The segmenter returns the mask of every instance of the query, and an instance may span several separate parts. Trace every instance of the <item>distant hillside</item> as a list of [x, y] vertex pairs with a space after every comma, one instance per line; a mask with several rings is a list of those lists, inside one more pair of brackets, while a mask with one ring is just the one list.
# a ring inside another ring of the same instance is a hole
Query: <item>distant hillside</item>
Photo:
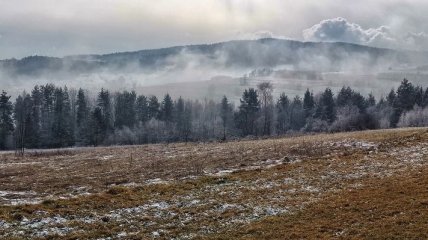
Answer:
[[350, 68], [369, 69], [378, 67], [385, 68], [397, 66], [419, 66], [428, 64], [428, 53], [422, 52], [401, 51], [388, 49], [376, 48], [347, 43], [322, 43], [304, 42], [275, 39], [262, 39], [256, 40], [234, 41], [210, 44], [182, 46], [158, 49], [97, 55], [82, 55], [59, 58], [40, 56], [31, 56], [19, 60], [15, 59], [0, 60], [0, 70], [10, 76], [35, 76], [63, 74], [80, 74], [104, 71], [112, 71], [125, 72], [134, 71], [154, 72], [158, 70], [172, 69], [174, 70], [189, 67], [207, 66], [218, 69], [251, 69], [268, 67], [287, 66], [300, 70], [333, 71], [339, 71]]

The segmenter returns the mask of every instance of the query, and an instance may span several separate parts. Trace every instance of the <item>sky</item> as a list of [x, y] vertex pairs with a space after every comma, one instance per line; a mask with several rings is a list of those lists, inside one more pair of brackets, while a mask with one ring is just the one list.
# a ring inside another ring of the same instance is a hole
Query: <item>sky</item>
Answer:
[[424, 0], [251, 0], [0, 0], [0, 59], [17, 58], [33, 55], [62, 56], [80, 54], [95, 54], [138, 50], [191, 44], [210, 43], [240, 39], [254, 39], [268, 37], [291, 39], [305, 41], [342, 41], [381, 47], [421, 50], [428, 50], [428, 1]]

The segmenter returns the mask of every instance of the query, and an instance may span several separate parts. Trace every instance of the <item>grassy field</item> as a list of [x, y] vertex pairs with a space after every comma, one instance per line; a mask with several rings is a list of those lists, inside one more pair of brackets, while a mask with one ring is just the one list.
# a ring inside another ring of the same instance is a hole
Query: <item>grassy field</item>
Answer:
[[159, 144], [155, 145], [33, 151], [23, 158], [7, 153], [0, 153], [0, 238], [5, 239], [256, 239], [332, 239], [390, 239], [428, 239], [428, 128], [405, 129], [317, 135], [263, 140], [220, 143]]

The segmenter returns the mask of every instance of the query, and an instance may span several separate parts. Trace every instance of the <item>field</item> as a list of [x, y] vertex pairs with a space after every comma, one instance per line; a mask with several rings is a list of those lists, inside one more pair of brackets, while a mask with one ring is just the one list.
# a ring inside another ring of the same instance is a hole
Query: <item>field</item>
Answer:
[[411, 128], [404, 129], [316, 135], [218, 143], [189, 143], [34, 151], [29, 152], [25, 157], [18, 157], [11, 153], [0, 153], [0, 239], [7, 239], [294, 239], [428, 239], [428, 128]]

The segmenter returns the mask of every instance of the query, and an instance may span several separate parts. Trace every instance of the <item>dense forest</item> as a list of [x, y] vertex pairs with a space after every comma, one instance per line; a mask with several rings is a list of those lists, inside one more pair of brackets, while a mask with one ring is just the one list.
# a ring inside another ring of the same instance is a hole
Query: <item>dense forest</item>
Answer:
[[76, 146], [91, 146], [121, 144], [139, 144], [165, 142], [222, 140], [233, 139], [251, 136], [257, 137], [277, 135], [300, 132], [332, 132], [428, 125], [428, 89], [416, 86], [404, 78], [397, 90], [393, 89], [377, 101], [373, 95], [365, 96], [348, 87], [344, 87], [336, 94], [330, 88], [315, 94], [308, 89], [303, 96], [290, 97], [282, 94], [275, 101], [272, 95], [274, 86], [268, 82], [261, 83], [255, 88], [250, 88], [244, 91], [240, 100], [239, 106], [234, 106], [225, 95], [220, 103], [209, 100], [187, 100], [182, 98], [172, 99], [168, 93], [161, 100], [154, 96], [145, 96], [127, 91], [113, 93], [103, 89], [94, 97], [87, 91], [57, 87], [51, 84], [34, 87], [31, 93], [24, 92], [12, 103], [10, 96], [4, 91], [0, 95], [0, 150], [16, 149], [22, 153], [27, 148], [56, 148]]

